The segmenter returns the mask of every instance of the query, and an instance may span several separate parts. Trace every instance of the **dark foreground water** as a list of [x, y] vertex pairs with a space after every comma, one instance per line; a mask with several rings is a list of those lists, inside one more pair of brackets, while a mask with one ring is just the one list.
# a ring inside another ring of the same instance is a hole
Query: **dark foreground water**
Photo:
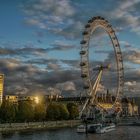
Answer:
[[116, 127], [118, 128], [114, 131], [103, 134], [87, 134], [89, 135], [84, 134], [80, 134], [76, 133], [76, 129], [74, 128], [66, 128], [55, 130], [44, 130], [23, 132], [19, 132], [4, 134], [1, 133], [0, 136], [0, 140], [140, 140], [140, 127], [128, 126], [122, 127]]

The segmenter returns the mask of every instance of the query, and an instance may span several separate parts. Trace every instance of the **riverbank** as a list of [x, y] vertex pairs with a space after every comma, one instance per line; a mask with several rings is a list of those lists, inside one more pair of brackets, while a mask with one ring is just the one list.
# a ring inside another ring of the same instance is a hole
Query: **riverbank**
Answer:
[[51, 121], [41, 122], [37, 122], [21, 123], [10, 123], [0, 124], [0, 132], [4, 132], [17, 131], [24, 131], [29, 130], [44, 129], [53, 129], [67, 127], [73, 127], [78, 125], [82, 123], [81, 122], [80, 120], [69, 120], [65, 121]]

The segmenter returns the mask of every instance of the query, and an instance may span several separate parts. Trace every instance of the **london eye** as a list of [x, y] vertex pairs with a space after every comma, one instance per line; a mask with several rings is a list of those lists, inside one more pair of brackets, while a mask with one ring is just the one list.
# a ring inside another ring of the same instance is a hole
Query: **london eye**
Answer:
[[108, 34], [109, 37], [112, 45], [111, 45], [113, 49], [116, 65], [116, 71], [115, 73], [117, 78], [116, 83], [116, 90], [114, 91], [114, 95], [115, 97], [112, 103], [111, 107], [112, 109], [117, 106], [120, 101], [123, 94], [123, 85], [124, 75], [123, 60], [121, 51], [119, 43], [116, 35], [114, 30], [109, 22], [105, 19], [102, 17], [99, 16], [91, 18], [85, 26], [85, 28], [82, 34], [83, 36], [83, 38], [81, 42], [80, 41], [81, 46], [80, 57], [81, 55], [81, 60], [80, 64], [81, 70], [81, 76], [83, 80], [83, 87], [86, 92], [86, 94], [90, 96], [92, 98], [87, 98], [81, 110], [81, 115], [82, 113], [88, 105], [94, 105], [99, 107], [100, 108], [105, 109], [103, 105], [102, 107], [99, 102], [97, 100], [97, 93], [98, 87], [102, 79], [103, 71], [111, 68], [110, 64], [100, 64], [93, 68], [94, 67], [90, 64], [90, 60], [89, 58], [91, 53], [90, 52], [89, 45], [91, 40], [92, 34], [94, 34], [97, 29], [100, 28], [104, 30], [106, 34]]

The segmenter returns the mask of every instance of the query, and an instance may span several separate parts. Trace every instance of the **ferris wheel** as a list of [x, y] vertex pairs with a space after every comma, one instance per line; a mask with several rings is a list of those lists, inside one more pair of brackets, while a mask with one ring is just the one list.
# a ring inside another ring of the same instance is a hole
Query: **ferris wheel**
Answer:
[[[84, 39], [80, 42], [81, 46], [81, 50], [80, 52], [81, 60], [80, 64], [81, 68], [81, 76], [83, 80], [84, 84], [83, 88], [90, 97], [91, 95], [91, 99], [87, 98], [83, 107], [81, 110], [81, 114], [83, 112], [87, 105], [92, 104], [99, 106], [99, 104], [97, 100], [96, 101], [98, 87], [102, 78], [103, 72], [105, 70], [110, 68], [110, 65], [98, 65], [98, 67], [96, 67], [96, 71], [97, 69], [98, 71], [95, 78], [93, 75], [94, 75], [94, 69], [92, 73], [91, 72], [92, 67], [90, 64], [89, 59], [90, 55], [89, 51], [89, 46], [91, 38], [91, 36], [95, 31], [97, 28], [101, 28], [104, 29], [109, 36], [112, 43], [113, 50], [115, 55], [114, 55], [116, 63], [116, 73], [117, 81], [116, 79], [117, 84], [115, 92], [115, 98], [112, 104], [111, 108], [112, 108], [117, 105], [120, 101], [123, 93], [123, 83], [124, 77], [123, 60], [121, 51], [119, 43], [114, 30], [109, 22], [102, 17], [99, 16], [95, 17], [94, 17], [88, 21], [89, 22], [85, 25], [85, 29], [83, 33], [82, 32], [83, 38]], [[103, 105], [102, 108], [104, 108]], [[92, 80], [95, 79], [94, 81]]]

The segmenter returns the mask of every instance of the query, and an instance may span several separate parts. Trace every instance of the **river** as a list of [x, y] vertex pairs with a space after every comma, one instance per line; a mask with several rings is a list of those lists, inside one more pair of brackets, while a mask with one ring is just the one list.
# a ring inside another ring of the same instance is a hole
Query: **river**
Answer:
[[84, 134], [80, 134], [76, 133], [76, 128], [63, 128], [55, 130], [44, 130], [21, 132], [17, 132], [5, 134], [0, 133], [0, 140], [140, 140], [140, 127], [128, 126], [123, 126], [119, 127], [116, 127], [118, 128], [114, 131], [103, 134], [87, 134], [89, 135]]

